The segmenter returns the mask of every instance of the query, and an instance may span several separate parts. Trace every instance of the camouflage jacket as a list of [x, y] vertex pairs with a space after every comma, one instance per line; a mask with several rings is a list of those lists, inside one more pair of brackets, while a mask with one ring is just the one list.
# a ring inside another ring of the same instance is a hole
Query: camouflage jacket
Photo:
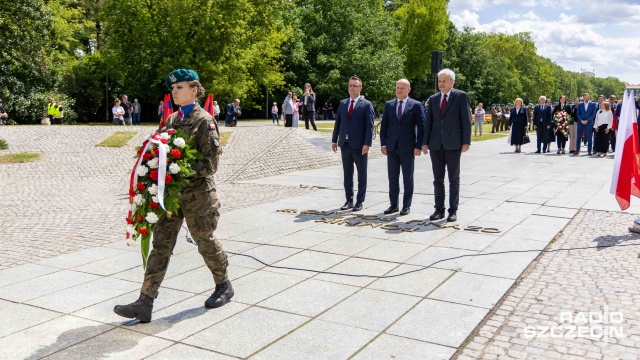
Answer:
[[183, 188], [183, 193], [197, 193], [215, 190], [215, 184], [213, 176], [218, 169], [219, 155], [221, 152], [220, 139], [217, 121], [198, 104], [196, 104], [183, 121], [179, 121], [177, 112], [170, 115], [163, 130], [172, 128], [178, 130], [184, 131], [188, 136], [194, 136], [196, 150], [203, 155], [203, 159], [196, 161], [191, 168], [196, 172], [190, 180], [190, 183]]

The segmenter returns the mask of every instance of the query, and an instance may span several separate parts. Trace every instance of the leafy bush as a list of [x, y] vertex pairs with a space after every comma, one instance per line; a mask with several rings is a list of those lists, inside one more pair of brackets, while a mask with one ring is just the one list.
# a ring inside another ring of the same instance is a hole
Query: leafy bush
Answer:
[[77, 115], [73, 108], [75, 104], [75, 100], [64, 94], [51, 92], [45, 93], [31, 93], [27, 96], [13, 99], [10, 96], [7, 100], [7, 109], [17, 122], [23, 124], [40, 124], [42, 118], [46, 117], [46, 113], [47, 105], [51, 97], [62, 102], [65, 123], [75, 123], [77, 119]]

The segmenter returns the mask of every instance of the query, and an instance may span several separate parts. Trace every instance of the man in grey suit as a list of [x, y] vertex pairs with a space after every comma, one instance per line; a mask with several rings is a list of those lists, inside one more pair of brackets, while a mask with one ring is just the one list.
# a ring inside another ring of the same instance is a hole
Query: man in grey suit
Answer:
[[285, 119], [285, 127], [292, 127], [292, 123], [294, 111], [294, 106], [292, 96], [292, 92], [288, 92], [287, 96], [284, 100], [282, 106], [282, 111], [284, 115]]
[[[332, 139], [332, 149], [335, 153], [340, 146], [343, 167], [345, 195], [346, 201], [341, 210], [352, 208], [354, 212], [362, 210], [366, 194], [368, 153], [372, 143], [374, 120], [374, 109], [372, 103], [360, 95], [362, 88], [362, 81], [356, 76], [352, 76], [349, 80], [348, 87], [349, 97], [341, 101], [337, 113]], [[358, 190], [355, 207], [353, 203], [354, 191], [353, 187], [354, 163], [357, 170], [358, 178]]]
[[430, 153], [434, 182], [435, 212], [430, 216], [430, 220], [439, 220], [444, 218], [445, 202], [445, 190], [444, 183], [445, 169], [448, 174], [449, 184], [449, 214], [447, 222], [456, 222], [459, 202], [460, 163], [461, 153], [469, 150], [471, 139], [471, 126], [470, 103], [468, 96], [465, 92], [452, 88], [455, 81], [455, 73], [449, 69], [443, 69], [438, 74], [438, 85], [440, 92], [431, 96], [429, 100], [429, 110], [427, 114], [422, 150], [425, 155]]

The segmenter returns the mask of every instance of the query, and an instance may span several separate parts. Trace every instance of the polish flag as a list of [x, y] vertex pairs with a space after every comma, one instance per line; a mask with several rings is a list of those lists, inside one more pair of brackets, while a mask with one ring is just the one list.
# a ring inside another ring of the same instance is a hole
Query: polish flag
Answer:
[[611, 184], [610, 193], [614, 195], [621, 209], [626, 210], [630, 205], [631, 194], [640, 198], [640, 172], [638, 166], [638, 159], [637, 154], [640, 154], [640, 147], [638, 141], [638, 128], [635, 115], [636, 112], [634, 95], [633, 91], [625, 91], [623, 103], [620, 112], [614, 162], [613, 176]]

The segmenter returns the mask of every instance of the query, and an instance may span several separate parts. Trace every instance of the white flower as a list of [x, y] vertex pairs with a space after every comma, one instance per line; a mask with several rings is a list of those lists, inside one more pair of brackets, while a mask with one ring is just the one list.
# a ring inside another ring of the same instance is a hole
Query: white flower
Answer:
[[171, 147], [165, 144], [163, 144], [162, 148], [164, 148], [166, 153], [169, 153], [171, 149], [169, 148]]
[[157, 215], [153, 212], [148, 212], [145, 218], [145, 219], [148, 223], [152, 224], [156, 223], [159, 219]]
[[157, 169], [159, 165], [159, 161], [158, 157], [155, 157], [153, 158], [147, 162], [147, 165], [152, 169]]
[[169, 166], [169, 170], [171, 174], [176, 174], [180, 172], [180, 167], [179, 165], [175, 163], [171, 163]]
[[174, 138], [173, 144], [178, 147], [183, 148], [186, 144], [185, 140], [183, 138], [179, 137], [178, 136], [175, 140]]
[[127, 231], [130, 235], [132, 239], [133, 238], [138, 234], [133, 226], [134, 225], [128, 225], [127, 227]]
[[156, 203], [160, 202], [159, 201], [159, 200], [157, 196], [152, 196], [152, 201]]
[[160, 134], [160, 138], [162, 139], [169, 140], [170, 136], [168, 133], [164, 132]]
[[135, 204], [140, 205], [142, 205], [144, 203], [144, 199], [142, 195], [140, 194], [136, 194], [138, 195], [135, 195], [133, 200]]
[[147, 188], [147, 191], [152, 195], [157, 195], [158, 193], [158, 188], [156, 184], [153, 184], [151, 187]]
[[139, 165], [136, 172], [138, 176], [145, 176], [148, 172], [149, 169], [145, 166], [143, 165]]

